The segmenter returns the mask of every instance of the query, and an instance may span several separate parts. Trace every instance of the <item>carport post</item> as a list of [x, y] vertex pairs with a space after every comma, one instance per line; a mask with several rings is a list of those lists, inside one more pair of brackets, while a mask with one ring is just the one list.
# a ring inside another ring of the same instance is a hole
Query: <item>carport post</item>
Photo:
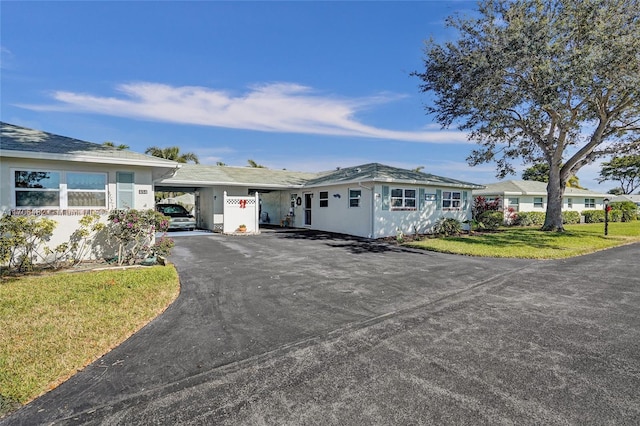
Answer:
[[259, 214], [260, 209], [259, 204], [259, 195], [258, 191], [255, 191], [255, 210], [254, 214], [255, 218], [254, 225], [254, 232], [257, 233], [259, 232], [259, 220], [260, 212]]

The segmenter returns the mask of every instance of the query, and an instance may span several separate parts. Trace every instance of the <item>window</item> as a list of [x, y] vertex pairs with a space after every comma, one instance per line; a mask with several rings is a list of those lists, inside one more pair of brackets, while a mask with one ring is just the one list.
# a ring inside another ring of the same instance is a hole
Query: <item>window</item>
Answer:
[[14, 175], [15, 183], [15, 195], [16, 207], [60, 207], [60, 189], [61, 173], [48, 171], [27, 171], [17, 170]]
[[595, 204], [595, 199], [593, 198], [585, 198], [584, 205], [585, 203], [585, 208], [589, 208], [593, 209], [596, 207]]
[[534, 207], [535, 208], [543, 208], [543, 197], [534, 197], [533, 201]]
[[55, 208], [82, 207], [107, 207], [107, 201], [106, 190], [107, 186], [107, 178], [105, 173], [66, 172], [54, 171], [14, 170], [15, 207], [32, 208], [46, 207]]
[[573, 203], [572, 198], [567, 198], [567, 208], [571, 209], [572, 207], [573, 209]]
[[321, 191], [319, 194], [319, 199], [320, 207], [328, 207], [328, 191]]
[[349, 190], [349, 207], [360, 207], [361, 191], [362, 190]]
[[461, 209], [461, 192], [455, 191], [442, 191], [442, 209]]
[[88, 173], [66, 172], [67, 194], [68, 207], [106, 207], [106, 175], [97, 173]]
[[512, 209], [517, 212], [518, 210], [519, 212], [519, 198], [508, 198], [508, 207]]
[[416, 189], [391, 188], [391, 210], [416, 210]]

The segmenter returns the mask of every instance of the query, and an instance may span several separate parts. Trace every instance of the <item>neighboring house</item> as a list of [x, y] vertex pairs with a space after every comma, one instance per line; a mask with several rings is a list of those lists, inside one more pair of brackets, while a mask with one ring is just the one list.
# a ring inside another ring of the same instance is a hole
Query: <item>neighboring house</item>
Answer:
[[50, 248], [67, 241], [69, 237], [78, 227], [78, 220], [84, 215], [95, 212], [105, 217], [109, 210], [119, 208], [154, 209], [154, 180], [171, 173], [179, 166], [176, 162], [129, 151], [110, 147], [0, 122], [0, 214], [43, 216], [55, 220], [58, 224], [50, 243]]
[[610, 201], [617, 202], [631, 202], [635, 203], [638, 207], [639, 212], [640, 210], [640, 194], [621, 194], [623, 195], [614, 196], [610, 196], [613, 197]]
[[[546, 212], [547, 204], [547, 183], [527, 180], [508, 180], [491, 184], [487, 184], [485, 188], [473, 191], [473, 197], [482, 196], [491, 200], [498, 198], [502, 201], [502, 207], [506, 214], [510, 208], [517, 212]], [[585, 210], [604, 209], [603, 200], [611, 196], [607, 194], [581, 189], [567, 187], [564, 192], [562, 210], [565, 211], [574, 211], [581, 212]]]
[[257, 203], [259, 207], [259, 223], [286, 224], [293, 226], [371, 238], [394, 236], [398, 233], [428, 232], [440, 217], [451, 217], [462, 221], [470, 219], [471, 192], [484, 186], [419, 172], [372, 163], [318, 174], [283, 171], [258, 168], [219, 166], [185, 165], [172, 176], [156, 182], [156, 189], [166, 191], [194, 191], [196, 195], [196, 215], [200, 227], [227, 232], [236, 228], [243, 219], [233, 217], [239, 214], [236, 197], [257, 197], [255, 202], [248, 198], [250, 208]]

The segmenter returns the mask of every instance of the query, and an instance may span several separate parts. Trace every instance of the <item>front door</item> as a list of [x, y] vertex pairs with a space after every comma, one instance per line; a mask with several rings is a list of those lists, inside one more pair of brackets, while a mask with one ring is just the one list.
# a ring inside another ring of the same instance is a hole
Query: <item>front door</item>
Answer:
[[312, 198], [312, 194], [310, 193], [305, 193], [304, 196], [304, 225], [306, 226], [310, 226], [311, 224]]

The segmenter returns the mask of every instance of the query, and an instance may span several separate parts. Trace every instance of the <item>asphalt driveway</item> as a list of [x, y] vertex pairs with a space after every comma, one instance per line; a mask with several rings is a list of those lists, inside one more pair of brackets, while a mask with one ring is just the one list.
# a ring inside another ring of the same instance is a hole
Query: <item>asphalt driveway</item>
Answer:
[[167, 311], [134, 336], [65, 383], [3, 420], [0, 424], [514, 424], [640, 424], [640, 243], [567, 260], [553, 261], [506, 260], [464, 257], [401, 249], [391, 245], [319, 233], [293, 232], [266, 232], [257, 236], [221, 236], [178, 237], [172, 258], [181, 276], [181, 296]]

